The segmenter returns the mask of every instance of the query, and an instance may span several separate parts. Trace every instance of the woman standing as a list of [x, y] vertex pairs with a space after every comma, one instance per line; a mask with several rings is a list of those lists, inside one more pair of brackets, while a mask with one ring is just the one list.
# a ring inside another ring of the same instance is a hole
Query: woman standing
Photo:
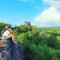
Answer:
[[10, 48], [7, 49], [10, 49], [10, 59], [7, 60], [23, 60], [23, 51], [22, 44], [21, 44], [15, 40], [15, 36], [13, 31], [12, 30], [10, 26], [5, 27], [5, 31], [4, 29], [2, 36], [2, 40], [3, 40], [8, 44], [6, 45]]
[[2, 36], [2, 40], [5, 41], [8, 47], [9, 50], [10, 48], [10, 60], [13, 60], [13, 50], [14, 42], [15, 38], [14, 40], [14, 34], [11, 28], [11, 26], [6, 26], [2, 33], [3, 33]]

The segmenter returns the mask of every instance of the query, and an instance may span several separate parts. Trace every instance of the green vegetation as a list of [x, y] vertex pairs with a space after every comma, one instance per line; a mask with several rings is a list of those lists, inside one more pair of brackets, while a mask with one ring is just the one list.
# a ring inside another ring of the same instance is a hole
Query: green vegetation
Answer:
[[[13, 29], [16, 35], [16, 39], [23, 44], [24, 50], [24, 56], [25, 58], [23, 59], [28, 60], [60, 60], [60, 28], [41, 28], [34, 26], [31, 25], [30, 22], [23, 22], [25, 23], [19, 26], [15, 26]], [[5, 23], [0, 23], [0, 29], [3, 29], [5, 25], [3, 24]]]

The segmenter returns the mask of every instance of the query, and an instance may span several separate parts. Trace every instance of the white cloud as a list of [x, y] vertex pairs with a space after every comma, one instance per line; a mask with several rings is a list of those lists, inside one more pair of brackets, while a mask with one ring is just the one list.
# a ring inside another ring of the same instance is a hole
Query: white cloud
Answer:
[[25, 1], [25, 2], [29, 0], [17, 0], [20, 1]]
[[31, 3], [35, 1], [33, 0], [19, 0], [17, 1], [26, 2], [31, 2]]
[[32, 24], [39, 25], [44, 27], [48, 27], [49, 25], [49, 27], [60, 26], [60, 0], [41, 0], [46, 4], [48, 4], [46, 5], [50, 7], [49, 8], [44, 10], [45, 11], [43, 11], [38, 15], [34, 18], [34, 23]]
[[37, 9], [41, 9], [38, 5], [36, 8]]
[[53, 7], [51, 7], [45, 10], [40, 14], [36, 17], [34, 19], [34, 24], [36, 24], [42, 26], [59, 26], [60, 22], [60, 13]]
[[60, 0], [42, 0], [44, 3], [54, 7], [59, 9], [60, 7]]

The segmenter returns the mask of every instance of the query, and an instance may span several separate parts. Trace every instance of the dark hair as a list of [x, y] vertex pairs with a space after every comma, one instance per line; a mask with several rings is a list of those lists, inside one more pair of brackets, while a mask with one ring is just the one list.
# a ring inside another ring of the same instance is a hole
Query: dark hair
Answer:
[[11, 29], [11, 25], [7, 25], [9, 29], [10, 27]]
[[9, 29], [7, 28], [11, 28], [11, 25], [6, 25], [4, 29], [2, 31], [1, 35], [7, 30]]

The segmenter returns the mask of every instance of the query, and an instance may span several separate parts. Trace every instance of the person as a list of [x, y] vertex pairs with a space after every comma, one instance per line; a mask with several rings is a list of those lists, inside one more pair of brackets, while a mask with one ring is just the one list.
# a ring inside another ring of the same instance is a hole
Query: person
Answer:
[[2, 32], [2, 40], [6, 42], [9, 48], [10, 52], [10, 59], [8, 60], [23, 60], [23, 52], [22, 54], [23, 50], [21, 44], [16, 41], [15, 38], [14, 32], [12, 30], [10, 26], [6, 26], [4, 30]]
[[2, 32], [2, 40], [6, 40], [5, 41], [10, 38], [13, 38], [10, 40], [13, 40], [14, 42], [15, 38], [14, 34], [11, 28], [11, 26], [5, 26], [5, 28]]
[[4, 30], [2, 32], [2, 40], [5, 41], [8, 47], [9, 50], [10, 48], [10, 59], [13, 60], [13, 49], [15, 38], [14, 34], [11, 28], [11, 26], [6, 26]]

